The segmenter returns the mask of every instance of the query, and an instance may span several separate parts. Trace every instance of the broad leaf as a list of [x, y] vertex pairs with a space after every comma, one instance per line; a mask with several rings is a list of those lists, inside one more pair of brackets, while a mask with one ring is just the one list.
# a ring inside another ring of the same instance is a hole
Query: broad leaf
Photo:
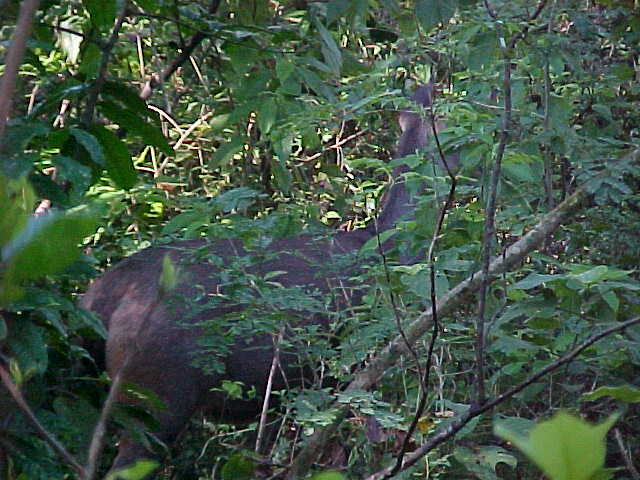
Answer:
[[590, 480], [594, 474], [603, 470], [606, 450], [606, 446], [604, 438], [608, 431], [618, 418], [618, 414], [613, 414], [605, 421], [597, 425], [592, 425], [564, 412], [559, 412], [549, 420], [541, 422], [529, 432], [529, 436], [525, 437], [510, 429], [505, 423], [497, 422], [494, 426], [494, 434], [510, 442], [524, 453], [552, 480]]

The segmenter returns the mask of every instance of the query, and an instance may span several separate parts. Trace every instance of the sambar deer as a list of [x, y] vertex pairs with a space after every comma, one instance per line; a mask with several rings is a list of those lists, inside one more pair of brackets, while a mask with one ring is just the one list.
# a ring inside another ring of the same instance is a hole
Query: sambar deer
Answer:
[[[255, 418], [260, 411], [260, 401], [226, 401], [219, 388], [223, 380], [241, 382], [247, 387], [254, 387], [260, 396], [265, 392], [274, 353], [274, 335], [267, 332], [236, 336], [229, 346], [222, 373], [208, 372], [193, 366], [194, 352], [198, 351], [203, 333], [200, 323], [225, 316], [241, 308], [238, 304], [225, 299], [226, 287], [220, 276], [227, 264], [248, 253], [239, 240], [209, 242], [205, 239], [178, 242], [146, 249], [123, 260], [94, 282], [83, 297], [82, 305], [98, 314], [106, 324], [109, 333], [106, 348], [107, 369], [112, 378], [119, 374], [123, 380], [154, 392], [167, 408], [156, 413], [159, 426], [154, 433], [164, 444], [170, 444], [183, 429], [196, 410], [206, 406], [221, 418], [236, 421]], [[394, 182], [387, 193], [378, 220], [364, 229], [337, 232], [322, 241], [310, 234], [274, 240], [267, 248], [271, 254], [262, 262], [246, 267], [249, 274], [258, 276], [277, 271], [274, 280], [286, 288], [297, 287], [326, 294], [336, 286], [340, 287], [339, 294], [334, 295], [333, 308], [338, 309], [360, 302], [361, 292], [349, 285], [350, 274], [346, 271], [318, 276], [316, 265], [331, 262], [332, 257], [347, 253], [356, 254], [365, 243], [379, 232], [393, 228], [398, 221], [409, 216], [414, 207], [401, 176], [407, 167], [395, 167]], [[402, 132], [396, 156], [401, 157], [414, 153], [425, 145], [430, 136], [431, 124], [416, 112], [401, 112], [399, 119]], [[133, 464], [140, 457], [159, 457], [125, 434], [120, 440], [118, 454], [111, 471]], [[299, 385], [302, 379], [295, 354], [282, 352], [279, 359], [281, 367], [273, 381], [273, 390], [281, 390], [287, 385]], [[177, 287], [168, 295], [172, 300], [161, 300], [159, 280], [165, 255], [170, 257], [182, 272]], [[418, 105], [428, 107], [432, 103], [432, 84], [418, 87], [412, 98]], [[329, 321], [322, 315], [315, 314], [300, 319], [298, 325], [319, 324], [325, 326]], [[218, 262], [196, 261], [197, 254], [218, 258]], [[207, 306], [206, 299], [212, 296], [223, 300]], [[130, 402], [125, 393], [120, 393], [120, 401]], [[193, 328], [185, 328], [184, 323], [193, 324]]]

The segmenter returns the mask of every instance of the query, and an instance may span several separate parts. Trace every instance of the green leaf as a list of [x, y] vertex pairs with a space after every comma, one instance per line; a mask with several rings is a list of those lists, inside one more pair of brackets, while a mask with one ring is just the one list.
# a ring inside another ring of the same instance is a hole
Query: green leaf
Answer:
[[154, 124], [150, 124], [148, 120], [131, 110], [123, 108], [113, 102], [107, 101], [103, 101], [98, 104], [100, 112], [108, 118], [114, 123], [119, 125], [134, 134], [140, 137], [146, 144], [154, 146], [167, 155], [174, 156], [174, 151], [171, 147], [158, 126]]
[[479, 71], [491, 68], [497, 61], [499, 56], [498, 54], [499, 50], [497, 37], [494, 32], [483, 32], [474, 37], [471, 42], [466, 62], [470, 70]]
[[571, 274], [567, 277], [575, 279], [585, 284], [593, 284], [599, 282], [604, 279], [608, 278], [608, 267], [604, 265], [600, 265], [595, 267], [578, 274]]
[[91, 77], [96, 77], [99, 69], [102, 54], [100, 48], [96, 45], [92, 43], [85, 48], [82, 53], [82, 58], [79, 70], [82, 73]]
[[262, 134], [267, 134], [275, 123], [277, 116], [278, 110], [276, 100], [270, 96], [265, 98], [260, 107], [257, 113], [257, 120], [258, 126]]
[[209, 163], [211, 168], [215, 168], [222, 167], [229, 163], [235, 154], [242, 150], [246, 140], [242, 137], [234, 137], [232, 140], [219, 146]]
[[141, 116], [149, 118], [155, 125], [159, 126], [157, 114], [148, 108], [147, 104], [139, 95], [135, 90], [120, 81], [106, 81], [102, 90], [102, 95], [108, 97], [120, 103], [122, 107], [136, 113]]
[[561, 276], [553, 275], [547, 275], [532, 273], [522, 280], [518, 282], [511, 286], [511, 289], [515, 289], [526, 290], [539, 286], [551, 281], [558, 280], [562, 278]]
[[22, 381], [26, 381], [31, 376], [44, 373], [47, 369], [48, 361], [47, 342], [46, 342], [43, 329], [28, 321], [24, 320], [13, 324], [10, 332], [8, 344], [10, 349], [18, 363], [21, 374]]
[[149, 11], [154, 12], [159, 10], [158, 4], [156, 0], [136, 0], [136, 3], [146, 10]]
[[84, 0], [83, 3], [89, 14], [93, 25], [95, 25], [98, 29], [103, 30], [109, 29], [114, 23], [117, 11], [117, 4], [116, 0]]
[[26, 179], [14, 180], [10, 180], [0, 176], [0, 211], [3, 213], [0, 216], [0, 246], [4, 246], [11, 239], [14, 237], [24, 228], [31, 213], [36, 200], [33, 191], [31, 187]]
[[457, 460], [464, 465], [467, 470], [471, 472], [478, 478], [485, 480], [498, 480], [496, 473], [496, 464], [503, 463], [513, 468], [517, 468], [517, 459], [503, 448], [492, 446], [483, 446], [472, 449], [460, 446], [455, 449], [454, 455]]
[[530, 432], [527, 438], [508, 428], [505, 424], [498, 422], [494, 424], [494, 434], [510, 442], [524, 453], [552, 480], [588, 480], [595, 474], [603, 469], [605, 457], [605, 437], [607, 432], [618, 419], [619, 414], [613, 414], [605, 421], [597, 425], [592, 425], [564, 412], [558, 412], [552, 419], [538, 423]]
[[167, 295], [169, 293], [178, 285], [180, 275], [179, 268], [175, 266], [169, 254], [165, 254], [162, 261], [162, 269], [159, 281], [161, 296]]
[[215, 206], [223, 212], [228, 213], [235, 210], [240, 211], [246, 210], [250, 206], [259, 198], [263, 195], [256, 190], [246, 187], [239, 187], [227, 191], [217, 196], [214, 200]]
[[137, 460], [133, 466], [123, 468], [113, 472], [108, 475], [105, 480], [114, 480], [118, 479], [125, 480], [140, 480], [154, 471], [160, 465], [156, 461], [145, 459]]
[[80, 253], [77, 247], [81, 240], [95, 230], [95, 217], [85, 209], [77, 209], [64, 215], [52, 213], [39, 217], [31, 217], [19, 234], [2, 248], [2, 262], [6, 265], [0, 284], [0, 303], [13, 301], [19, 298], [22, 294], [20, 287], [25, 281], [45, 276], [60, 271], [74, 261]]
[[379, 243], [383, 244], [392, 236], [398, 232], [394, 229], [390, 229], [380, 233], [380, 234], [369, 239], [360, 249], [359, 253], [365, 255], [369, 251], [373, 250], [378, 252], [378, 247]]
[[619, 386], [617, 387], [603, 386], [592, 392], [586, 393], [582, 395], [582, 399], [586, 401], [592, 401], [600, 398], [606, 396], [612, 397], [616, 400], [626, 403], [640, 403], [640, 389], [633, 386]]
[[346, 480], [347, 477], [346, 477], [340, 473], [335, 471], [327, 471], [325, 472], [317, 473], [311, 477], [311, 480]]
[[445, 24], [453, 15], [457, 7], [457, 0], [417, 0], [415, 8], [416, 10], [416, 15], [423, 28], [428, 31], [430, 30], [439, 24]]
[[196, 211], [189, 211], [178, 214], [166, 223], [162, 229], [161, 234], [166, 235], [178, 232], [185, 228], [197, 224], [198, 226], [202, 226], [209, 222], [209, 217], [202, 212], [198, 210]]
[[112, 131], [101, 125], [94, 124], [90, 129], [103, 147], [104, 151], [109, 153], [106, 159], [106, 169], [110, 177], [119, 188], [126, 190], [131, 189], [137, 181], [137, 174], [133, 164], [132, 158], [125, 143], [115, 135]]
[[339, 74], [342, 67], [342, 56], [339, 48], [330, 32], [316, 17], [315, 25], [318, 30], [321, 40], [321, 50], [327, 66], [329, 67], [332, 73]]
[[231, 456], [222, 468], [221, 471], [221, 476], [223, 480], [248, 480], [254, 478], [255, 462], [242, 453], [238, 453]]
[[93, 162], [97, 165], [104, 167], [106, 163], [103, 149], [95, 136], [85, 130], [76, 127], [72, 127], [68, 130], [75, 139], [89, 154]]
[[78, 162], [71, 158], [63, 155], [58, 155], [53, 158], [53, 163], [55, 164], [57, 171], [57, 178], [68, 181], [72, 187], [72, 191], [76, 200], [80, 200], [81, 196], [91, 184], [92, 178], [92, 172], [91, 168]]
[[618, 297], [613, 291], [609, 290], [602, 293], [602, 297], [609, 306], [614, 312], [617, 312], [620, 304], [620, 299], [619, 301]]

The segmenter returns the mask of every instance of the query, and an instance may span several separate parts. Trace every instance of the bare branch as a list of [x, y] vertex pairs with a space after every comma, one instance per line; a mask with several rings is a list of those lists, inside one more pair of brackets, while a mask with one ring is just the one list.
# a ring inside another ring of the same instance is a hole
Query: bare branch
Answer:
[[[181, 66], [187, 61], [193, 52], [207, 36], [204, 32], [198, 30], [191, 38], [184, 47], [178, 56], [161, 72], [153, 74], [145, 84], [141, 90], [139, 95], [143, 100], [147, 100], [151, 95], [154, 89], [161, 85]], [[209, 14], [215, 14], [217, 11], [221, 2], [220, 0], [212, 0], [209, 9]]]
[[484, 373], [485, 351], [485, 322], [486, 300], [490, 280], [488, 275], [491, 256], [493, 252], [493, 246], [495, 234], [495, 216], [497, 201], [497, 194], [501, 171], [501, 164], [509, 137], [509, 131], [511, 120], [511, 109], [512, 105], [511, 92], [511, 49], [505, 49], [503, 53], [504, 62], [503, 69], [503, 84], [504, 106], [499, 144], [495, 155], [491, 178], [491, 182], [486, 206], [482, 248], [482, 269], [484, 280], [479, 291], [478, 312], [476, 326], [476, 356], [475, 401], [479, 406], [485, 401]]
[[[427, 360], [424, 373], [419, 369], [420, 383], [421, 387], [419, 403], [401, 448], [397, 456], [396, 462], [388, 477], [392, 477], [399, 472], [402, 466], [404, 456], [407, 450], [413, 434], [418, 425], [426, 406], [428, 395], [429, 380], [433, 357], [433, 353], [439, 330], [439, 321], [438, 316], [435, 278], [436, 274], [434, 255], [436, 245], [441, 233], [445, 217], [447, 213], [453, 204], [457, 182], [456, 177], [450, 168], [440, 142], [436, 125], [436, 116], [432, 104], [429, 109], [429, 119], [433, 137], [441, 160], [451, 180], [450, 190], [444, 204], [441, 209], [436, 226], [427, 253], [427, 263], [429, 267], [430, 298], [432, 311], [434, 312], [432, 334], [429, 344], [427, 355]], [[411, 345], [408, 345], [412, 352]]]
[[[492, 409], [546, 375], [571, 361], [583, 351], [598, 341], [614, 333], [640, 323], [640, 316], [609, 328], [591, 337], [570, 352], [540, 370], [521, 383], [513, 387], [506, 392], [483, 405], [472, 408], [460, 417], [460, 419], [452, 423], [446, 428], [432, 436], [428, 442], [410, 454], [403, 463], [402, 470], [405, 470], [412, 465], [437, 446], [452, 437], [472, 419]], [[365, 478], [364, 480], [382, 480], [392, 468], [390, 467]]]
[[[535, 227], [490, 262], [488, 275], [492, 278], [509, 270], [525, 260], [528, 254], [540, 246], [549, 235], [570, 218], [573, 213], [581, 207], [587, 197], [585, 189], [581, 188], [541, 219]], [[369, 364], [366, 368], [359, 372], [344, 391], [349, 392], [368, 389], [382, 378], [386, 370], [396, 363], [401, 356], [408, 353], [404, 337], [396, 336]], [[347, 415], [345, 405], [335, 404], [336, 416], [333, 423], [317, 431], [307, 442], [296, 458], [287, 476], [290, 480], [302, 478], [318, 453], [323, 451], [326, 444], [337, 428], [338, 423]], [[484, 278], [482, 271], [477, 271], [459, 284], [438, 300], [435, 311], [439, 317], [447, 315], [463, 302], [467, 296], [478, 290]], [[406, 337], [412, 345], [433, 327], [433, 307], [417, 317], [405, 330]]]
[[0, 141], [2, 140], [7, 122], [10, 116], [18, 69], [24, 55], [27, 40], [30, 34], [33, 16], [34, 16], [39, 4], [39, 0], [25, 0], [21, 4], [18, 18], [15, 30], [12, 36], [11, 42], [5, 58], [5, 65], [4, 72], [0, 80]]

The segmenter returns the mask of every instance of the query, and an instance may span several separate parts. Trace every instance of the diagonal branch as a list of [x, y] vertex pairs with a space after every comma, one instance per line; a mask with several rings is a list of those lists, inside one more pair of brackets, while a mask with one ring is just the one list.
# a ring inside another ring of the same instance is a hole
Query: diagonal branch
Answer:
[[[530, 231], [492, 260], [489, 265], [488, 276], [493, 281], [497, 275], [507, 272], [525, 260], [526, 256], [541, 245], [547, 237], [572, 216], [585, 202], [588, 195], [583, 186], [540, 220]], [[405, 330], [405, 339], [397, 335], [373, 360], [366, 368], [359, 372], [344, 391], [349, 392], [368, 389], [382, 378], [386, 370], [395, 364], [401, 356], [409, 352], [408, 345], [414, 345], [433, 325], [433, 309], [429, 309], [417, 317]], [[304, 447], [297, 456], [287, 476], [288, 480], [302, 478], [306, 473], [319, 452], [322, 452], [331, 435], [336, 431], [339, 423], [346, 415], [348, 407], [340, 404], [334, 404], [337, 413], [333, 423], [318, 431], [308, 439]], [[485, 277], [481, 271], [477, 271], [459, 284], [438, 300], [435, 310], [440, 317], [451, 313], [463, 302], [465, 298], [479, 289]]]
[[28, 421], [34, 428], [39, 436], [71, 467], [81, 476], [84, 474], [84, 469], [70, 453], [66, 449], [39, 421], [29, 406], [17, 385], [13, 381], [8, 371], [0, 363], [0, 378], [1, 382], [6, 388], [15, 402], [26, 417]]
[[[152, 74], [141, 90], [139, 95], [143, 100], [147, 100], [151, 95], [154, 89], [161, 85], [182, 65], [187, 61], [193, 52], [207, 36], [206, 32], [197, 31], [190, 39], [184, 47], [178, 56], [174, 58], [166, 68], [160, 72]], [[219, 7], [221, 0], [212, 0], [208, 10], [211, 15], [215, 14]]]
[[[592, 336], [577, 347], [532, 375], [527, 379], [498, 396], [483, 405], [472, 408], [464, 414], [457, 420], [444, 429], [432, 436], [429, 441], [406, 457], [402, 467], [403, 471], [417, 462], [421, 458], [440, 444], [452, 437], [472, 419], [490, 410], [546, 375], [571, 361], [583, 351], [598, 341], [612, 334], [640, 323], [640, 316], [604, 330]], [[365, 480], [382, 480], [393, 467], [389, 467], [365, 478]]]

